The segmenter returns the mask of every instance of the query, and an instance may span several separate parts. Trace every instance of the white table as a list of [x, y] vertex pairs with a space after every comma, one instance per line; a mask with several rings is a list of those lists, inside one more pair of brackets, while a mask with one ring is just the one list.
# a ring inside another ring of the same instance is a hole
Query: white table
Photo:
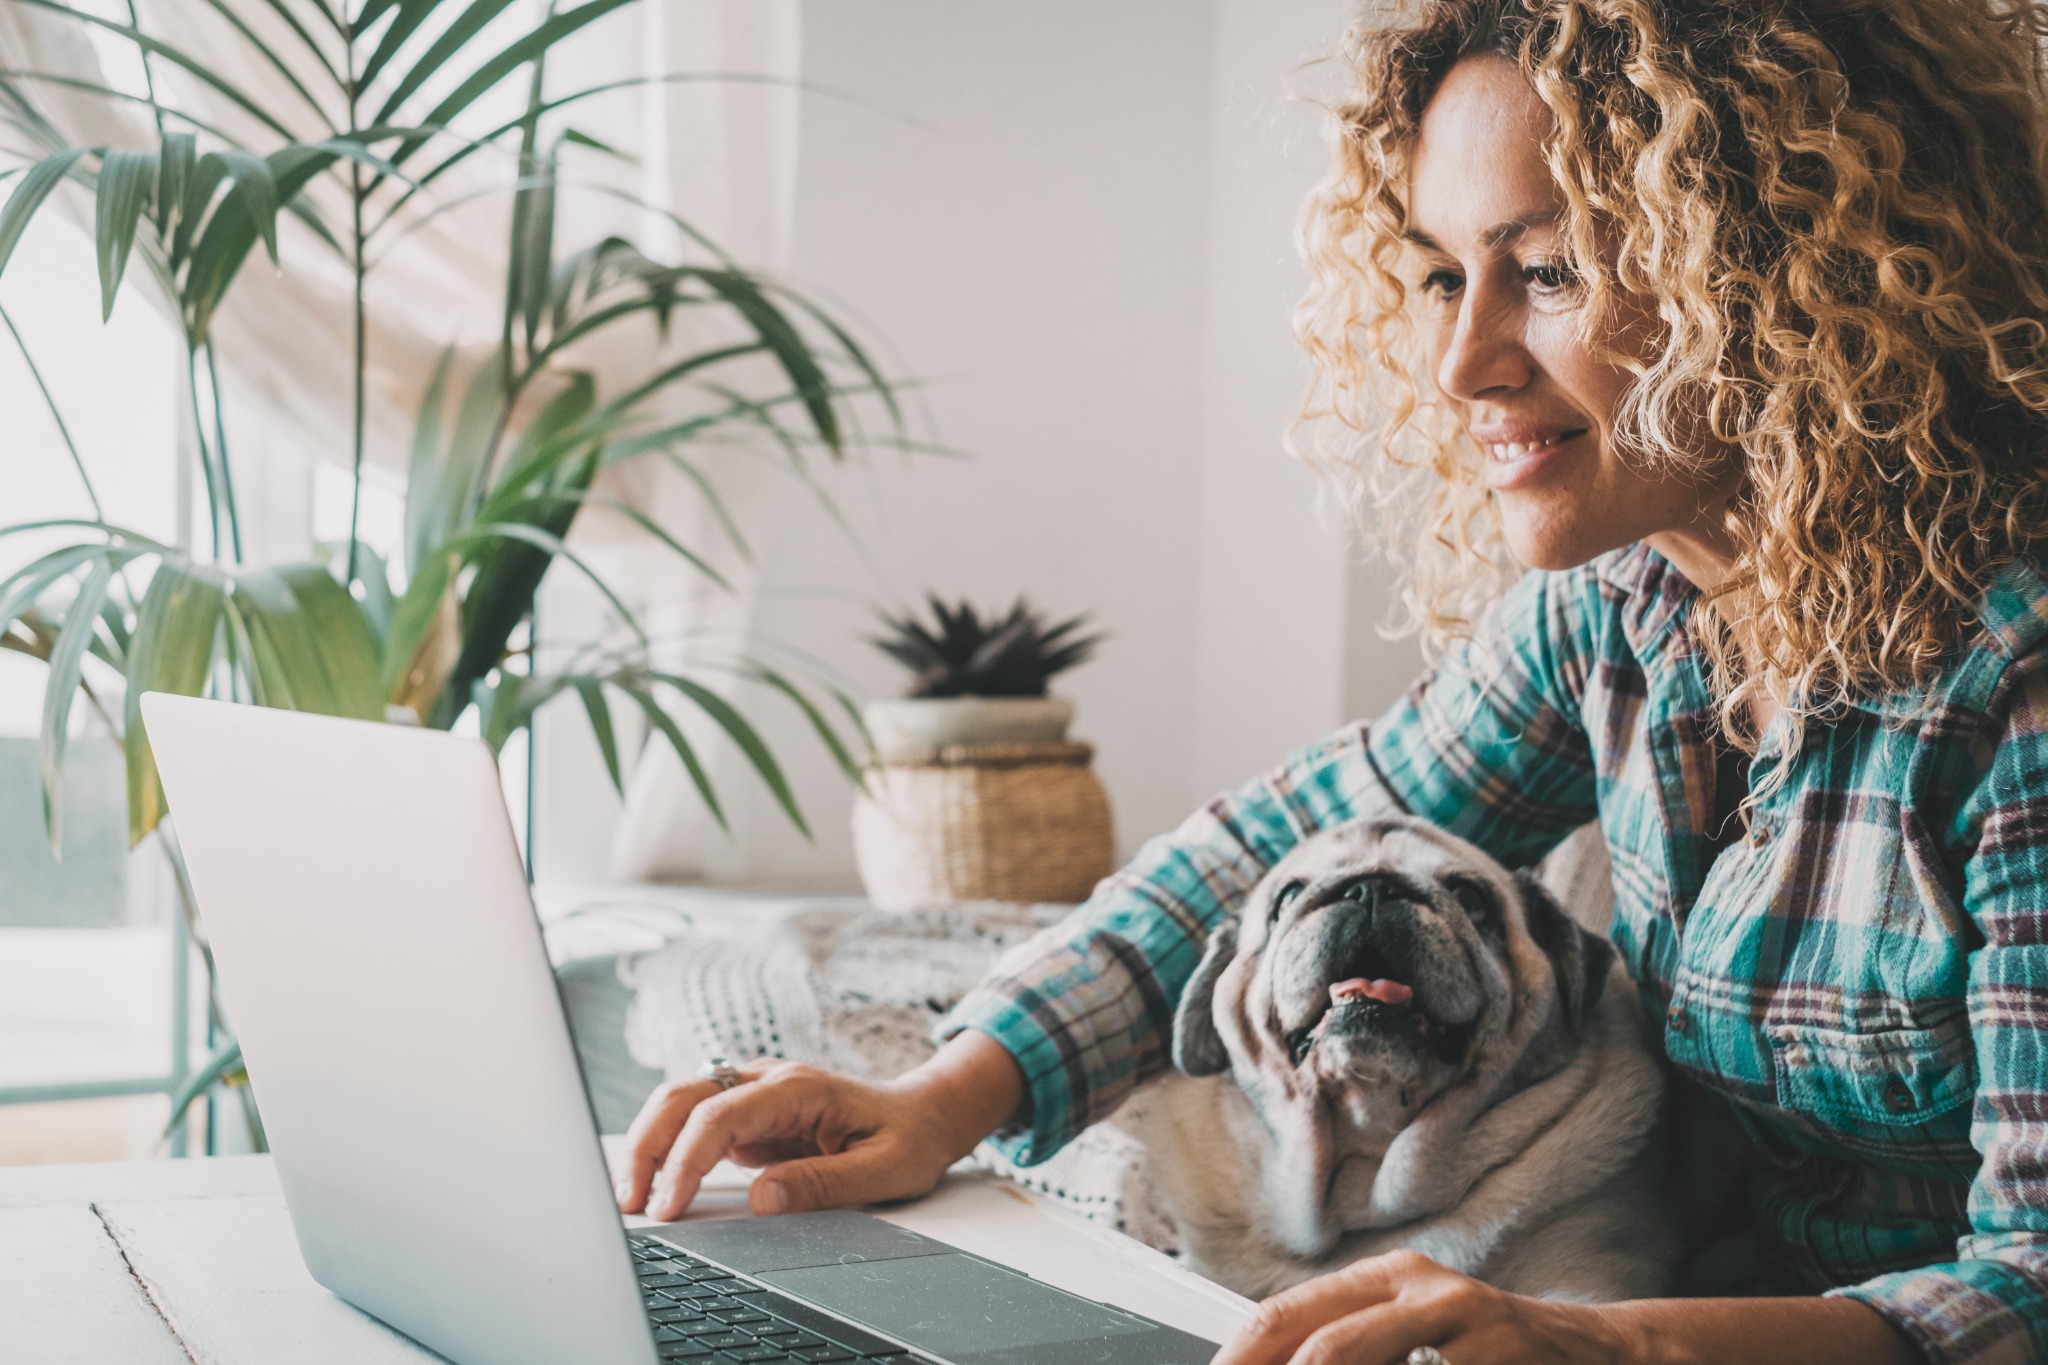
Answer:
[[[269, 1157], [224, 1158], [0, 1169], [0, 1362], [14, 1365], [415, 1365], [438, 1358], [319, 1287], [304, 1268]], [[1169, 1258], [985, 1174], [955, 1171], [932, 1196], [874, 1211], [886, 1219], [1007, 1264], [1064, 1289], [1129, 1309], [1212, 1340], [1225, 1338], [1250, 1310], [1250, 1303], [1185, 1270]], [[724, 1166], [712, 1176], [693, 1216], [745, 1216], [745, 1173]]]

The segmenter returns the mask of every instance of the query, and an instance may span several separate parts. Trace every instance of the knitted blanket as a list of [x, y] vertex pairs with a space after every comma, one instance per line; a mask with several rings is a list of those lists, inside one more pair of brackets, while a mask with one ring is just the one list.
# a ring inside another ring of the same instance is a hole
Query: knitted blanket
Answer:
[[[712, 1054], [740, 1060], [772, 1055], [872, 1080], [891, 1078], [931, 1057], [933, 1025], [1010, 949], [1059, 923], [1073, 907], [983, 902], [896, 913], [821, 908], [796, 911], [747, 938], [691, 933], [621, 964], [621, 977], [634, 993], [626, 1021], [626, 1044], [636, 1060], [673, 1078], [692, 1077]], [[1050, 1160], [1020, 1169], [986, 1143], [975, 1153], [978, 1163], [1160, 1250], [1174, 1250], [1178, 1238], [1148, 1178], [1142, 1148], [1124, 1127], [1148, 1099], [1141, 1090], [1110, 1121], [1095, 1125]]]

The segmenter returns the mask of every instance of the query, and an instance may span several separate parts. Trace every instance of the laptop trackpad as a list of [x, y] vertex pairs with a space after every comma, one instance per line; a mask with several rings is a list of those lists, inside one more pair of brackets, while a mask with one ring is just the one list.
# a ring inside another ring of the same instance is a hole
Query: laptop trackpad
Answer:
[[962, 1252], [757, 1272], [756, 1279], [932, 1354], [955, 1357], [1007, 1348], [1028, 1347], [1156, 1330], [1154, 1324], [1070, 1294]]
[[945, 1244], [861, 1212], [831, 1211], [678, 1223], [648, 1230], [664, 1240], [745, 1274], [906, 1257], [923, 1257], [954, 1250]]

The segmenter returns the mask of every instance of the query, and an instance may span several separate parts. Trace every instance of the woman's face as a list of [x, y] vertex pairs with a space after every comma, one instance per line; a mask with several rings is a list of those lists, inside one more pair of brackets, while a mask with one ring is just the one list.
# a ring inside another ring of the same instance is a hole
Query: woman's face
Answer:
[[[1423, 116], [1409, 187], [1409, 218], [1418, 316], [1433, 376], [1483, 454], [1483, 478], [1495, 497], [1509, 546], [1520, 561], [1535, 568], [1565, 569], [1637, 540], [1648, 540], [1697, 581], [1716, 581], [1730, 549], [1718, 512], [1733, 491], [1738, 465], [1731, 453], [1714, 462], [1718, 475], [1705, 484], [1622, 460], [1611, 440], [1615, 414], [1633, 376], [1625, 367], [1601, 361], [1579, 338], [1584, 295], [1569, 266], [1561, 227], [1566, 203], [1542, 156], [1542, 142], [1552, 127], [1548, 111], [1512, 62], [1484, 56], [1462, 61], [1448, 74]], [[1615, 351], [1640, 355], [1653, 319], [1639, 316], [1607, 324], [1600, 338]]]

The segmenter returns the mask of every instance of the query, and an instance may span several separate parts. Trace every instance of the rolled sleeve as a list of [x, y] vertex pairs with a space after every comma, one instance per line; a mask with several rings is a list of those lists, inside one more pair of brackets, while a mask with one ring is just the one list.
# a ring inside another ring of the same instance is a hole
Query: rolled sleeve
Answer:
[[1857, 1299], [1875, 1309], [1916, 1346], [1926, 1360], [1944, 1365], [2024, 1365], [2044, 1359], [2039, 1326], [2048, 1316], [2048, 1299], [2043, 1296], [2039, 1255], [2028, 1254], [2032, 1267], [2024, 1270], [1994, 1258], [1976, 1259], [1892, 1274], [1833, 1292], [1833, 1296]]
[[1959, 1239], [1955, 1262], [1893, 1274], [1838, 1292], [1870, 1304], [1916, 1344], [1929, 1360], [1951, 1365], [2048, 1360], [2048, 682], [2042, 658], [2034, 655], [2012, 670], [1992, 762], [1962, 810], [1958, 829], [1973, 846], [1965, 867], [1965, 903], [1980, 941], [1969, 957], [1967, 994], [1977, 1073], [1970, 1139], [1983, 1159], [1968, 1194], [1969, 1234]]

